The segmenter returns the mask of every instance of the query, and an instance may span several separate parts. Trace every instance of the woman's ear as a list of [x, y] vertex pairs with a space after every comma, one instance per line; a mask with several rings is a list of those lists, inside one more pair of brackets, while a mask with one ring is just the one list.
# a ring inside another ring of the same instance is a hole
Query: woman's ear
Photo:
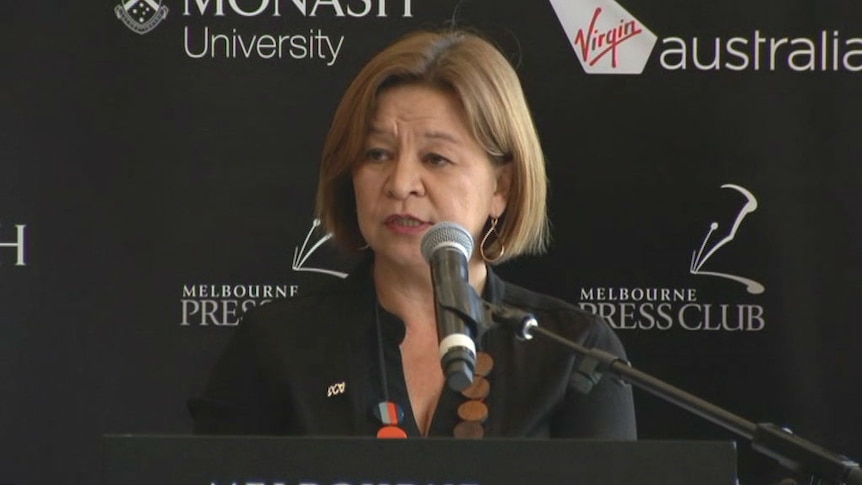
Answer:
[[506, 163], [496, 167], [496, 185], [491, 207], [491, 217], [500, 217], [506, 209], [512, 183], [513, 171], [513, 163]]

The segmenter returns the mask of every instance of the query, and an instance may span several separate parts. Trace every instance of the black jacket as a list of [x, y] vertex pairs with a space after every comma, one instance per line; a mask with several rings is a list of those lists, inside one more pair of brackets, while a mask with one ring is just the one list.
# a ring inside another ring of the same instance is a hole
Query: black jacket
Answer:
[[[403, 427], [409, 436], [420, 436], [408, 399], [398, 346], [404, 335], [404, 324], [395, 316], [379, 309], [386, 373], [381, 372], [375, 309], [377, 305], [369, 264], [326, 291], [274, 302], [251, 310], [243, 319], [213, 371], [202, 395], [189, 401], [195, 433], [342, 436], [375, 436], [381, 424], [372, 414], [372, 408], [384, 399], [382, 380], [385, 375], [390, 400], [401, 405], [405, 413]], [[603, 376], [588, 395], [580, 393], [572, 386], [574, 366], [581, 360], [567, 350], [540, 337], [523, 343], [515, 338], [512, 330], [494, 327], [486, 332], [479, 346], [494, 358], [494, 367], [490, 375], [491, 390], [485, 401], [490, 412], [484, 426], [487, 437], [557, 437], [614, 439], [636, 439], [636, 430], [631, 387], [610, 376]], [[533, 313], [541, 326], [587, 346], [599, 348], [624, 358], [624, 347], [604, 320], [565, 302], [506, 283], [489, 269], [484, 300], [517, 308]], [[429, 436], [450, 436], [458, 421], [457, 407], [467, 399], [447, 388], [442, 393], [430, 427]]]

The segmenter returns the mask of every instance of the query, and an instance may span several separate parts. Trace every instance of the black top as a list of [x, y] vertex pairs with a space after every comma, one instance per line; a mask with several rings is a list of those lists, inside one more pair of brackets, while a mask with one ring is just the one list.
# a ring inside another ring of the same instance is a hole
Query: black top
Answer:
[[[398, 346], [405, 334], [403, 321], [380, 308], [379, 312], [386, 372], [381, 372], [376, 317], [377, 302], [369, 264], [327, 291], [276, 301], [253, 309], [243, 319], [213, 371], [201, 397], [189, 401], [195, 433], [342, 436], [375, 436], [382, 424], [372, 415], [372, 408], [384, 399], [382, 380], [385, 376], [390, 401], [400, 404], [405, 414], [402, 426], [410, 437], [421, 435], [411, 410]], [[539, 337], [526, 342], [518, 341], [511, 330], [495, 326], [486, 332], [478, 346], [494, 358], [494, 367], [488, 379], [492, 389], [485, 401], [490, 412], [484, 426], [487, 437], [557, 437], [614, 439], [636, 439], [636, 430], [631, 387], [609, 375], [604, 375], [588, 395], [577, 392], [572, 383], [572, 372], [579, 359], [560, 345]], [[588, 347], [595, 347], [625, 358], [623, 346], [604, 320], [562, 301], [506, 283], [489, 269], [484, 298], [491, 303], [508, 305], [534, 314], [541, 326]], [[467, 399], [446, 387], [441, 394], [429, 431], [430, 436], [450, 437], [459, 420], [456, 408]]]

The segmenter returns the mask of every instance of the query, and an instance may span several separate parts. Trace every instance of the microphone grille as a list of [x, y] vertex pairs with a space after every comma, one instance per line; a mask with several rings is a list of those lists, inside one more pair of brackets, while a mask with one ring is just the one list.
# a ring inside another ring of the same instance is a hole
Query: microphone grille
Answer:
[[473, 238], [467, 230], [458, 224], [453, 222], [441, 222], [436, 224], [427, 231], [423, 237], [421, 243], [421, 251], [426, 261], [430, 261], [433, 254], [439, 247], [444, 246], [455, 247], [464, 254], [469, 261], [473, 251]]

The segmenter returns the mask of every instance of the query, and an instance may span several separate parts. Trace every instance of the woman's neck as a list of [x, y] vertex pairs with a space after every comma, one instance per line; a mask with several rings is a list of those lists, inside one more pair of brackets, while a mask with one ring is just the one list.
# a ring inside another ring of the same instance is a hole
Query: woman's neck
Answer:
[[[377, 258], [374, 263], [373, 270], [373, 278], [378, 298], [382, 307], [388, 311], [396, 315], [406, 322], [413, 318], [405, 318], [409, 315], [422, 315], [429, 319], [434, 317], [434, 303], [433, 284], [428, 264], [407, 267], [400, 265], [389, 264], [384, 260]], [[469, 271], [470, 284], [478, 294], [482, 294], [487, 276], [487, 269], [481, 260], [471, 261]]]

